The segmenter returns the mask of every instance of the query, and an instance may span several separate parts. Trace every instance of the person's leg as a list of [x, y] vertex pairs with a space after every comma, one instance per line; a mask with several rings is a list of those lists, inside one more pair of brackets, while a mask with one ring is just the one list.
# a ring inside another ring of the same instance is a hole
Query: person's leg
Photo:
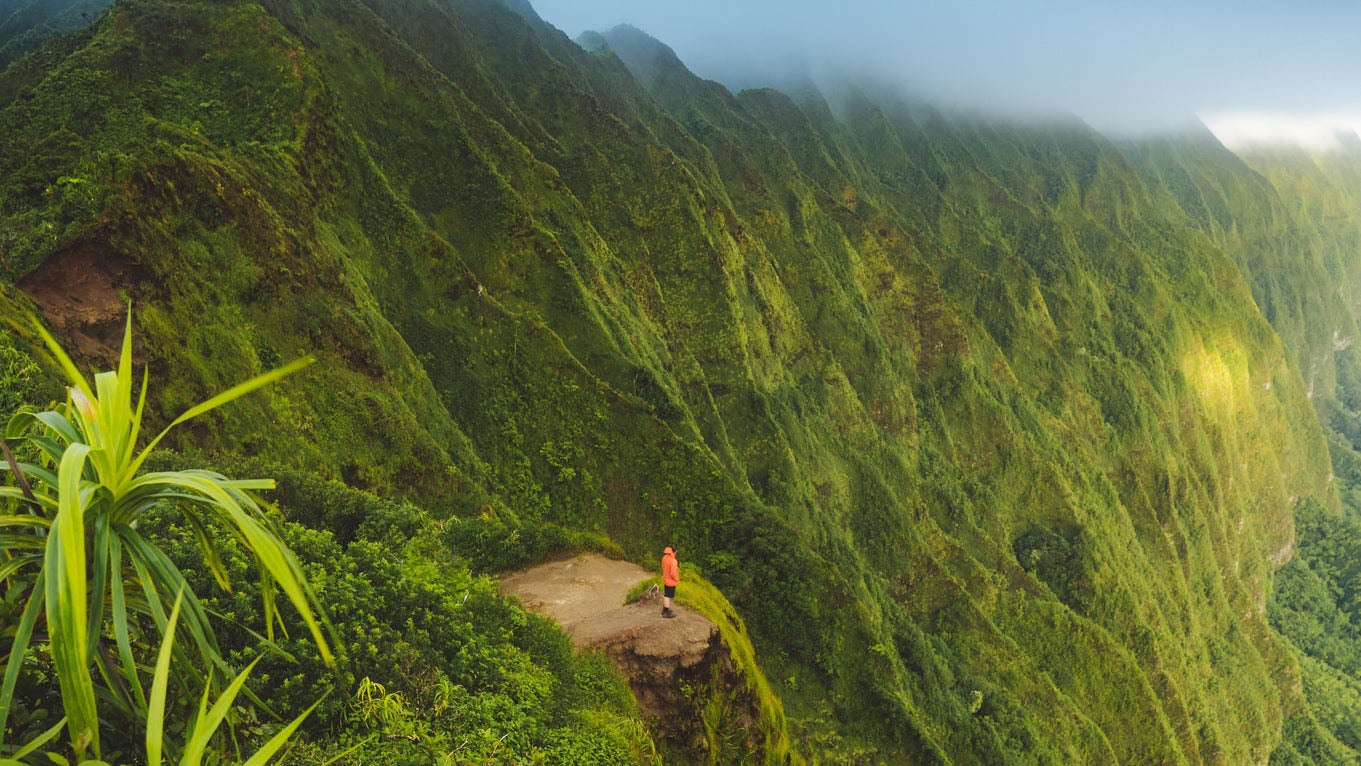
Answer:
[[663, 603], [662, 616], [670, 616], [672, 613], [671, 604], [675, 591], [675, 586], [664, 586], [663, 595]]

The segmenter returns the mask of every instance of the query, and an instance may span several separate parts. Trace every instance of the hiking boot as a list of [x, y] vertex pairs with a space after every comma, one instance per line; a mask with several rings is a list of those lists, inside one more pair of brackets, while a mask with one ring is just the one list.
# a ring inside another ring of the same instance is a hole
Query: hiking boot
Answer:
[[673, 618], [676, 616], [673, 611], [667, 608], [663, 608], [662, 613], [662, 617], [667, 618]]

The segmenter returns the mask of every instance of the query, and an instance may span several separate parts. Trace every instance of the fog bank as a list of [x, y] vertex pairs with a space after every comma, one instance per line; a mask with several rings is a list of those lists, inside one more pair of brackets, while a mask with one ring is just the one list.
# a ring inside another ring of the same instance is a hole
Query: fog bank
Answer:
[[905, 91], [940, 106], [1012, 117], [1071, 113], [1106, 133], [1126, 134], [1179, 128], [1199, 118], [1237, 114], [1280, 115], [1306, 121], [1328, 115], [1361, 114], [1361, 8], [1345, 2], [1209, 2], [1083, 3], [1060, 0], [941, 2], [875, 0], [841, 3], [791, 3], [772, 0], [701, 0], [645, 2], [614, 0], [536, 0], [538, 14], [571, 36], [628, 22], [668, 44], [694, 72], [737, 89], [801, 79], [865, 77], [902, 86]]

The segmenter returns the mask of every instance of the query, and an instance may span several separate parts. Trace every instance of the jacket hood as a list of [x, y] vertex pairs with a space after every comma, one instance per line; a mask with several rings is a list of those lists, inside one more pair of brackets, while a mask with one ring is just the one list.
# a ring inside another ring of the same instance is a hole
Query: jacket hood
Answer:
[[666, 547], [664, 550], [664, 554], [667, 555], [673, 555], [674, 553], [673, 549], [670, 547]]

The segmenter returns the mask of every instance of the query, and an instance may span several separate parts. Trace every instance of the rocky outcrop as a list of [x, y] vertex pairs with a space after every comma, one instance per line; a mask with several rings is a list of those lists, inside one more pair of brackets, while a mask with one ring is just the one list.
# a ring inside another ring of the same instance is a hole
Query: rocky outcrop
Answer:
[[[692, 711], [696, 706], [695, 691], [705, 688], [713, 680], [735, 677], [727, 648], [722, 642], [717, 626], [692, 611], [687, 612], [693, 619], [678, 616], [675, 620], [661, 620], [659, 599], [645, 599], [621, 610], [638, 621], [632, 626], [616, 630], [601, 623], [577, 627], [587, 630], [569, 631], [578, 648], [600, 650], [608, 656], [627, 678], [641, 709], [656, 721], [659, 735], [664, 739], [676, 742], [691, 740], [696, 734]], [[597, 627], [612, 629], [593, 630]]]
[[624, 603], [629, 591], [650, 574], [632, 563], [611, 560], [595, 555], [584, 555], [573, 559], [551, 563], [505, 576], [501, 583], [502, 594], [517, 596], [525, 607], [557, 620], [580, 651], [603, 651], [628, 679], [641, 709], [654, 721], [658, 738], [679, 751], [698, 756], [714, 746], [713, 721], [706, 726], [704, 708], [716, 704], [722, 707], [721, 724], [726, 728], [741, 728], [751, 749], [760, 747], [756, 711], [716, 624], [699, 612], [676, 604], [676, 619], [662, 619], [659, 594], [649, 594], [631, 604]]

